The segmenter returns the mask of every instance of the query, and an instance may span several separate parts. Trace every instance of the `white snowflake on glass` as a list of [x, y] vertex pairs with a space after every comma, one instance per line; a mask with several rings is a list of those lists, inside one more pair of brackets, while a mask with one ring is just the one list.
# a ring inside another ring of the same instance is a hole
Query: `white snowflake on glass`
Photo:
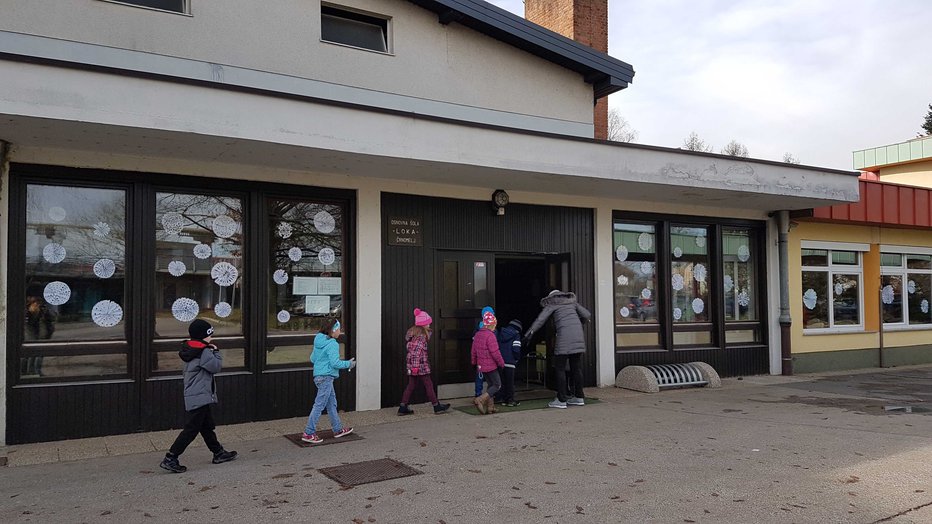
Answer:
[[691, 304], [692, 311], [696, 314], [701, 314], [704, 310], [705, 305], [703, 300], [699, 298], [695, 298]]
[[895, 297], [895, 293], [894, 289], [891, 285], [887, 285], [882, 288], [881, 296], [883, 304], [892, 304]]
[[925, 314], [929, 312], [929, 302], [927, 299], [923, 299], [920, 304], [920, 308], [923, 314], [924, 313]]
[[288, 258], [294, 262], [300, 261], [303, 255], [301, 248], [297, 247], [293, 247], [288, 250]]
[[641, 297], [644, 299], [650, 299], [652, 295], [652, 291], [648, 288], [644, 288], [641, 292]]
[[699, 236], [695, 237], [695, 243], [697, 247], [704, 248], [706, 245], [706, 237], [702, 236]]
[[235, 283], [239, 276], [237, 268], [228, 262], [219, 262], [212, 267], [211, 272], [211, 277], [215, 283], [222, 287], [230, 286]]
[[55, 222], [61, 222], [66, 218], [67, 214], [64, 208], [58, 206], [54, 206], [49, 209], [48, 214], [50, 219]]
[[168, 235], [176, 235], [182, 232], [185, 223], [185, 219], [181, 214], [174, 212], [164, 213], [161, 219], [162, 228]]
[[839, 296], [843, 294], [844, 290], [844, 286], [840, 283], [836, 283], [834, 286], [834, 291], [836, 296]]
[[315, 215], [313, 220], [315, 228], [320, 232], [324, 234], [328, 234], [334, 231], [335, 227], [335, 221], [333, 216], [328, 211], [320, 211]]
[[173, 316], [179, 321], [184, 322], [191, 322], [196, 318], [199, 312], [199, 306], [197, 302], [189, 298], [183, 297], [184, 298], [179, 298], [174, 301], [171, 308]]
[[284, 222], [280, 222], [277, 226], [277, 233], [281, 238], [286, 239], [291, 237], [293, 233], [293, 229], [290, 223]]
[[104, 279], [110, 278], [115, 274], [116, 266], [113, 260], [104, 258], [99, 260], [94, 264], [93, 269], [94, 274], [99, 278]]
[[648, 275], [652, 274], [653, 270], [653, 266], [651, 262], [646, 261], [642, 261], [640, 265], [640, 270], [642, 274]]
[[168, 268], [169, 274], [175, 277], [179, 277], [185, 274], [187, 269], [185, 263], [178, 260], [174, 260], [168, 263]]
[[93, 307], [91, 312], [91, 316], [94, 323], [101, 327], [108, 328], [113, 327], [120, 323], [123, 317], [123, 308], [117, 303], [110, 300], [103, 300], [96, 303]]
[[52, 242], [46, 245], [43, 249], [43, 258], [50, 263], [57, 264], [64, 260], [66, 256], [66, 249], [60, 244]]
[[193, 249], [193, 253], [196, 258], [201, 259], [206, 259], [211, 257], [212, 251], [211, 246], [203, 243], [198, 243]]
[[323, 265], [328, 266], [334, 263], [335, 259], [335, 254], [332, 248], [327, 247], [320, 250], [318, 257], [319, 260]]
[[748, 245], [739, 245], [737, 252], [737, 256], [740, 262], [747, 262], [750, 258], [750, 251]]
[[909, 294], [914, 294], [916, 291], [916, 282], [913, 280], [909, 280], [907, 284], [907, 289]]
[[105, 222], [100, 221], [93, 225], [94, 231], [94, 235], [100, 238], [105, 238], [109, 236], [111, 232], [111, 227]]
[[625, 318], [629, 317], [630, 313], [630, 309], [626, 307], [622, 307], [619, 311], [620, 315]]
[[682, 257], [683, 253], [682, 249], [678, 246], [676, 247], [675, 247], [673, 251], [673, 257], [678, 258]]
[[218, 238], [228, 238], [234, 235], [238, 229], [238, 225], [235, 220], [227, 215], [220, 215], [212, 220], [212, 229]]
[[71, 289], [66, 283], [59, 281], [54, 281], [47, 284], [44, 289], [43, 294], [44, 299], [51, 305], [61, 305], [66, 303], [70, 299], [71, 293]]
[[287, 283], [289, 277], [287, 272], [281, 269], [277, 269], [273, 274], [273, 281], [279, 285], [283, 285]]
[[279, 323], [286, 323], [290, 321], [291, 316], [289, 312], [285, 310], [280, 310], [277, 315], [277, 319]]
[[817, 302], [818, 296], [817, 292], [814, 289], [810, 288], [804, 292], [803, 297], [803, 304], [807, 309], [812, 310], [815, 308]]
[[679, 321], [682, 317], [682, 313], [683, 313], [682, 309], [677, 307], [673, 309], [673, 319]]
[[672, 287], [674, 291], [679, 291], [683, 289], [685, 284], [683, 276], [679, 274], [674, 274], [672, 277]]
[[702, 264], [696, 264], [693, 269], [694, 279], [698, 282], [705, 282], [707, 274], [706, 267]]
[[748, 307], [750, 303], [750, 296], [747, 290], [741, 290], [737, 296], [737, 300], [738, 304], [742, 307]]
[[220, 318], [225, 318], [229, 316], [232, 312], [232, 307], [229, 303], [225, 302], [220, 302], [215, 305], [214, 310], [215, 314]]
[[727, 294], [727, 292], [731, 292], [734, 288], [734, 281], [731, 275], [725, 275], [723, 280], [724, 284], [724, 290]]
[[617, 246], [615, 253], [617, 260], [623, 262], [627, 260], [629, 253], [628, 249], [624, 244]]
[[653, 235], [649, 233], [645, 232], [638, 235], [638, 245], [642, 251], [650, 251], [653, 245]]
[[625, 275], [620, 275], [617, 277], [617, 281], [618, 285], [624, 286], [628, 284], [629, 278]]

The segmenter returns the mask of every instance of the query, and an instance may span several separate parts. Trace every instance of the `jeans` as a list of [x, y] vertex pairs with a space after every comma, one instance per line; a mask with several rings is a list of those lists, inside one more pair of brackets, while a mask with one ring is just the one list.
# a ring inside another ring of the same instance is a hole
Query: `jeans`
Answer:
[[215, 431], [215, 425], [211, 410], [211, 406], [209, 404], [190, 411], [186, 411], [185, 416], [185, 424], [183, 429], [172, 445], [169, 451], [173, 456], [179, 456], [185, 451], [187, 447], [196, 437], [199, 432], [208, 447], [215, 455], [224, 450], [218, 440]]
[[499, 371], [496, 368], [496, 370], [484, 372], [484, 378], [488, 385], [486, 393], [493, 397], [501, 388], [501, 380]]
[[[580, 364], [582, 353], [567, 355], [555, 355], [555, 360], [557, 391], [558, 400], [565, 403], [569, 397], [573, 396], [581, 399], [584, 398], [582, 369]], [[570, 393], [567, 389], [567, 378], [565, 372], [567, 361], [569, 362], [570, 372], [572, 379], [573, 391]]]
[[475, 382], [475, 397], [482, 395], [483, 389], [484, 380], [484, 376], [482, 372], [477, 372]]
[[334, 376], [314, 376], [314, 382], [317, 388], [317, 393], [312, 410], [309, 415], [307, 424], [304, 432], [309, 435], [315, 433], [317, 424], [323, 410], [326, 408], [333, 432], [336, 433], [343, 429], [338, 413], [336, 396], [333, 387]]
[[403, 395], [401, 402], [402, 405], [408, 405], [410, 398], [417, 386], [423, 384], [427, 397], [431, 404], [436, 405], [438, 402], [430, 375], [408, 375], [408, 383]]

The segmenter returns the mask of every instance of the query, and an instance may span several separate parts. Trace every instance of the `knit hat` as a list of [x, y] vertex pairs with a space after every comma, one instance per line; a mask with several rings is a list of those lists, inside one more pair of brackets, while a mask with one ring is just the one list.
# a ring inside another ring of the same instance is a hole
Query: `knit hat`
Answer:
[[522, 331], [523, 327], [521, 321], [518, 319], [513, 319], [509, 324], [509, 326], [511, 326], [515, 327], [518, 331]]
[[483, 318], [482, 320], [483, 326], [487, 328], [497, 323], [497, 320], [495, 316], [491, 311], [488, 311], [483, 314]]
[[480, 316], [484, 317], [486, 313], [492, 313], [494, 316], [494, 309], [490, 306], [484, 306], [486, 307], [482, 308]]
[[415, 321], [415, 326], [427, 326], [432, 323], [432, 319], [428, 313], [415, 307], [414, 311]]
[[191, 339], [196, 340], [203, 340], [214, 334], [214, 330], [210, 323], [201, 319], [195, 319], [189, 326], [189, 334]]

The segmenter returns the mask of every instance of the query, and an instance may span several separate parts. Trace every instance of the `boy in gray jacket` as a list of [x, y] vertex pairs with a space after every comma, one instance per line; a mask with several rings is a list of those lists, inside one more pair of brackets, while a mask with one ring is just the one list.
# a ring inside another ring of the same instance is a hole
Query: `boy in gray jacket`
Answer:
[[199, 433], [214, 456], [212, 462], [216, 464], [231, 461], [237, 457], [237, 451], [226, 451], [219, 442], [214, 431], [215, 425], [211, 411], [211, 405], [217, 403], [216, 389], [213, 375], [221, 371], [222, 363], [222, 356], [215, 345], [211, 344], [213, 329], [209, 322], [196, 318], [189, 327], [190, 340], [186, 341], [178, 354], [185, 363], [183, 371], [184, 384], [185, 418], [185, 425], [161, 463], [160, 467], [174, 473], [184, 473], [187, 468], [179, 463], [179, 457]]

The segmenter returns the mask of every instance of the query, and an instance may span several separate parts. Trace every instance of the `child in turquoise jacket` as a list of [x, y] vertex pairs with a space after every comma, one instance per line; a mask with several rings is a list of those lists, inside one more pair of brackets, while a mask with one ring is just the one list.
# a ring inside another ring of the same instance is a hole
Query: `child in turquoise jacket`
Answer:
[[337, 319], [328, 319], [321, 328], [314, 341], [314, 346], [310, 359], [314, 367], [314, 382], [317, 388], [317, 394], [301, 440], [313, 444], [322, 443], [323, 439], [316, 435], [316, 425], [323, 411], [326, 407], [335, 439], [353, 433], [353, 428], [344, 428], [338, 414], [337, 401], [333, 386], [333, 381], [338, 378], [340, 369], [352, 369], [356, 366], [355, 357], [348, 360], [341, 360], [339, 356], [339, 346], [337, 339], [341, 333], [341, 325]]

